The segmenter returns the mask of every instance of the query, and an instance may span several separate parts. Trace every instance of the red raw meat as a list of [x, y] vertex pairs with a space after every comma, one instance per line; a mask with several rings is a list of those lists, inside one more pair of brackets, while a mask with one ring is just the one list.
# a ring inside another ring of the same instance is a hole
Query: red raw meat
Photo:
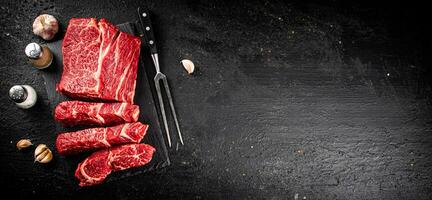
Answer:
[[155, 148], [147, 144], [128, 144], [124, 145], [106, 149], [104, 149], [94, 153], [87, 158], [79, 164], [75, 172], [75, 177], [80, 181], [79, 186], [89, 186], [98, 184], [102, 183], [109, 174], [113, 171], [125, 170], [129, 168], [142, 166], [150, 162], [155, 151]]
[[115, 145], [130, 143], [139, 143], [147, 132], [148, 126], [139, 122], [133, 123], [128, 123], [115, 126], [111, 127], [101, 128], [103, 127], [86, 129], [74, 132], [68, 132], [59, 134], [56, 140], [56, 147], [59, 153], [63, 155], [70, 155], [92, 150], [111, 147]]
[[141, 42], [140, 38], [121, 32], [113, 25], [103, 18], [99, 22], [94, 18], [72, 18], [69, 23], [62, 45], [63, 59], [63, 71], [61, 80], [57, 87], [57, 91], [74, 98], [95, 99], [109, 101], [116, 101], [132, 103], [134, 98]]
[[54, 116], [55, 120], [67, 126], [84, 125], [99, 125], [104, 126], [113, 125], [130, 122], [137, 122], [139, 115], [139, 106], [131, 104], [125, 103], [99, 103], [93, 102], [71, 101], [65, 101], [57, 105], [55, 109]]

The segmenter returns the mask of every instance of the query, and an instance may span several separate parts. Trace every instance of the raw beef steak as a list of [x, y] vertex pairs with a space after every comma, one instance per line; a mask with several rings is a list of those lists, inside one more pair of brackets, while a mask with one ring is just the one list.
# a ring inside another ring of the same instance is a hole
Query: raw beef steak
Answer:
[[113, 25], [103, 18], [99, 22], [94, 18], [74, 18], [70, 20], [62, 45], [63, 59], [63, 71], [60, 83], [57, 86], [57, 91], [74, 98], [96, 99], [108, 101], [116, 101], [133, 103], [136, 81], [141, 40], [137, 37], [121, 32]]
[[103, 126], [120, 124], [127, 122], [137, 122], [139, 115], [139, 106], [127, 103], [99, 103], [93, 102], [71, 101], [65, 101], [57, 105], [54, 112], [54, 116], [55, 120], [67, 126], [84, 125], [99, 125]]
[[79, 164], [75, 172], [75, 177], [80, 181], [79, 186], [89, 186], [98, 184], [102, 183], [107, 176], [113, 171], [125, 170], [129, 168], [142, 166], [150, 162], [156, 149], [149, 145], [145, 144], [127, 144], [124, 145], [98, 151], [94, 153], [87, 158]]
[[128, 143], [139, 143], [147, 132], [148, 126], [139, 122], [133, 123], [128, 123], [115, 126], [111, 127], [101, 128], [94, 128], [86, 129], [75, 132], [68, 132], [59, 134], [56, 140], [56, 147], [59, 153], [63, 155], [70, 155], [92, 150], [111, 147], [115, 145], [123, 144]]

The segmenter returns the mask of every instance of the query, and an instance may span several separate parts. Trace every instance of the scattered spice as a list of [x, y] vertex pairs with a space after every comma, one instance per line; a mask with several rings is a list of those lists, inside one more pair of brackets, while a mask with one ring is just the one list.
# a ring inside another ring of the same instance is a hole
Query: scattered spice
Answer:
[[300, 149], [296, 151], [297, 153], [298, 154], [302, 156], [306, 153], [305, 152], [303, 149]]
[[53, 157], [51, 150], [44, 144], [40, 144], [36, 147], [34, 155], [35, 161], [36, 162], [43, 163], [47, 163], [51, 161]]
[[26, 148], [32, 145], [33, 145], [31, 141], [32, 140], [26, 139], [22, 139], [18, 141], [16, 145], [16, 146], [18, 149], [19, 150]]

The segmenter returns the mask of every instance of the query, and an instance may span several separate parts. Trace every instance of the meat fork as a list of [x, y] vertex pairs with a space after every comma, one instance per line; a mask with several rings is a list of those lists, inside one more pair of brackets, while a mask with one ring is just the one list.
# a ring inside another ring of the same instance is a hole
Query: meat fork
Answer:
[[163, 98], [160, 86], [161, 80], [164, 86], [165, 92], [168, 99], [171, 110], [172, 115], [174, 119], [177, 130], [178, 136], [181, 144], [184, 145], [176, 113], [166, 75], [163, 74], [160, 70], [158, 55], [157, 48], [156, 49], [155, 39], [152, 27], [148, 10], [138, 8], [139, 20], [141, 24], [143, 32], [142, 36], [147, 41], [145, 41], [148, 45], [150, 49], [151, 55], [154, 65], [156, 69], [156, 74], [154, 78], [154, 81], [159, 103], [164, 125], [169, 147], [171, 147], [171, 139], [169, 130], [165, 111]]

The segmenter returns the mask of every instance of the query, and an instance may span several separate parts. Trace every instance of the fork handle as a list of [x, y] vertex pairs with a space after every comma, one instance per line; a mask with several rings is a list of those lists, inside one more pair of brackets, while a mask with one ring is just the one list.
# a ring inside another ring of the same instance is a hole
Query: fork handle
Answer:
[[141, 27], [142, 38], [144, 38], [144, 41], [145, 43], [150, 49], [151, 54], [153, 54], [157, 53], [156, 43], [153, 29], [152, 24], [150, 18], [150, 13], [148, 9], [137, 8], [139, 20]]

